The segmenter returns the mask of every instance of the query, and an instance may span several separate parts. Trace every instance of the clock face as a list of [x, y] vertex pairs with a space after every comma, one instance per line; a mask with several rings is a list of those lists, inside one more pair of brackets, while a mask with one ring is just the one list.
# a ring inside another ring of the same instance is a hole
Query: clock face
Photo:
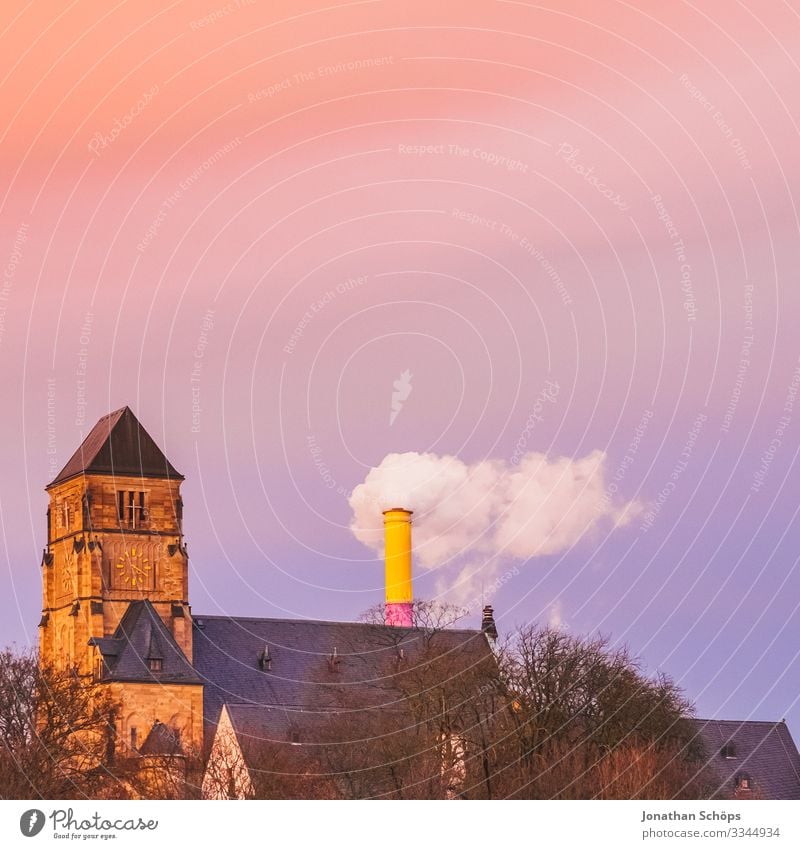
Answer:
[[150, 586], [151, 581], [152, 567], [150, 561], [142, 547], [130, 546], [123, 550], [116, 563], [116, 585], [135, 589], [144, 589]]

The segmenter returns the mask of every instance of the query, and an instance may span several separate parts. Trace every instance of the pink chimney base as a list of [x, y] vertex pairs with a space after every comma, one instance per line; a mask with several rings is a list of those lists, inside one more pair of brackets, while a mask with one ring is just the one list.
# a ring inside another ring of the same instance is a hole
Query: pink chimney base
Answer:
[[395, 602], [391, 603], [387, 602], [385, 606], [385, 624], [390, 626], [412, 628], [413, 624], [412, 602]]

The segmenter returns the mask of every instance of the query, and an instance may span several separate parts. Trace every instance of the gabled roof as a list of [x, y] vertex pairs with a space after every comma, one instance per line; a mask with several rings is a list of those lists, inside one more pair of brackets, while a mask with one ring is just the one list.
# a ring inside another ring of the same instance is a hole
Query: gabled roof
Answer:
[[168, 478], [183, 480], [183, 476], [176, 471], [158, 446], [136, 418], [130, 408], [126, 406], [101, 418], [93, 428], [67, 463], [47, 488], [80, 474], [102, 474], [124, 476]]
[[[757, 798], [781, 800], [800, 799], [800, 756], [785, 722], [738, 721], [694, 719], [693, 723], [698, 737], [704, 746], [707, 765], [714, 775], [714, 798], [732, 799], [737, 797], [737, 777], [745, 773], [751, 779], [753, 790], [748, 792]], [[726, 751], [734, 757], [725, 757], [722, 748], [731, 744], [733, 748]]]
[[[425, 646], [434, 646], [437, 654], [451, 656], [454, 677], [493, 657], [484, 632], [477, 630], [444, 629], [433, 632], [375, 624], [273, 619], [195, 616], [193, 638], [194, 665], [204, 684], [204, 716], [207, 739], [213, 735], [224, 703], [238, 732], [273, 739], [284, 735], [290, 724], [315, 725], [331, 710], [360, 709], [403, 710], [404, 698], [397, 688], [405, 664], [412, 665]], [[267, 648], [270, 661], [264, 669], [260, 661]], [[401, 648], [405, 659], [398, 662]]]
[[[143, 600], [130, 603], [112, 638], [105, 637], [90, 640], [90, 644], [97, 645], [103, 657], [105, 666], [103, 681], [130, 681], [199, 684], [200, 679], [161, 618], [149, 600]], [[150, 658], [161, 660], [161, 671], [151, 671], [149, 663]]]

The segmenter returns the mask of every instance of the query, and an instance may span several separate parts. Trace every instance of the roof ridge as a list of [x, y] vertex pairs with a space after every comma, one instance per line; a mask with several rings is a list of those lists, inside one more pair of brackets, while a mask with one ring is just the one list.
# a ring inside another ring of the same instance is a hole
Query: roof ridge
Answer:
[[[276, 617], [238, 616], [220, 615], [208, 615], [193, 612], [192, 617], [194, 623], [198, 620], [245, 621], [287, 623], [294, 623], [306, 625], [332, 625], [366, 627], [387, 628], [397, 627], [376, 622], [357, 622], [334, 620], [308, 619], [295, 619]], [[452, 628], [448, 627], [436, 628], [427, 628], [423, 626], [416, 626], [409, 629], [397, 629], [397, 630], [420, 631], [445, 631], [449, 633], [470, 633], [479, 634], [483, 631], [479, 627], [473, 628]]]

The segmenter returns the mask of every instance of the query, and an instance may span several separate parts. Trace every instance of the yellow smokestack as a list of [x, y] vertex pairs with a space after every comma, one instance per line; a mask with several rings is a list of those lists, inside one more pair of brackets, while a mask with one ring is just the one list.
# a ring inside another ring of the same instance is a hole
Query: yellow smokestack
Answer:
[[385, 543], [385, 558], [386, 624], [412, 628], [413, 623], [412, 608], [413, 593], [412, 588], [411, 521], [412, 511], [400, 507], [384, 511]]

